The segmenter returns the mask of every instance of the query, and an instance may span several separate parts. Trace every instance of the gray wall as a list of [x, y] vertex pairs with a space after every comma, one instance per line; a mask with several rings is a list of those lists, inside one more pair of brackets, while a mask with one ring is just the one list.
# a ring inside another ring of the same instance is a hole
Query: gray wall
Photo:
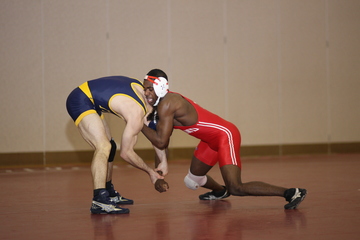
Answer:
[[[241, 131], [244, 146], [260, 145], [347, 142], [360, 142], [360, 93], [360, 1], [356, 0], [157, 0], [150, 1], [138, 0], [0, 0], [0, 22], [1, 26], [0, 45], [1, 112], [0, 133], [0, 153], [86, 150], [91, 148], [82, 140], [66, 111], [65, 100], [70, 91], [84, 81], [108, 75], [125, 75], [141, 79], [152, 68], [160, 68], [168, 72], [171, 90], [184, 94], [210, 110], [235, 123]], [[172, 139], [171, 147], [193, 147], [198, 141], [177, 130]], [[108, 116], [114, 137], [118, 142], [124, 124], [120, 118]], [[151, 148], [150, 144], [141, 134], [136, 148]]]

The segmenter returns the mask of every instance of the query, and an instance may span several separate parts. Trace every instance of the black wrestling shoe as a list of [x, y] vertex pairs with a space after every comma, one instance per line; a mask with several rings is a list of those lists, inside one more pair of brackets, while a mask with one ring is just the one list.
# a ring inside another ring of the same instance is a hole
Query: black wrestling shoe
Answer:
[[117, 196], [110, 197], [110, 201], [117, 204], [122, 205], [130, 205], [134, 203], [134, 201], [133, 200], [122, 197], [119, 193], [115, 192], [117, 193]]
[[202, 200], [217, 200], [226, 198], [230, 196], [230, 194], [228, 192], [226, 187], [224, 185], [223, 187], [224, 189], [220, 191], [213, 191], [205, 193], [206, 194], [199, 195], [199, 199]]
[[123, 205], [130, 205], [134, 203], [134, 201], [133, 200], [122, 197], [114, 188], [114, 187], [111, 183], [111, 188], [106, 190], [109, 192], [110, 201], [116, 204]]
[[117, 206], [118, 205], [110, 201], [109, 194], [107, 190], [101, 190], [98, 196], [94, 197], [92, 201], [92, 205], [89, 211], [93, 214], [124, 214], [129, 213], [129, 209], [125, 208], [121, 208]]
[[[297, 188], [294, 188], [286, 190], [285, 196], [286, 199], [289, 203], [284, 206], [285, 209], [296, 209], [299, 204], [303, 201], [307, 193], [307, 190], [305, 189]], [[289, 191], [293, 192], [293, 195], [288, 196], [286, 195], [289, 195]]]

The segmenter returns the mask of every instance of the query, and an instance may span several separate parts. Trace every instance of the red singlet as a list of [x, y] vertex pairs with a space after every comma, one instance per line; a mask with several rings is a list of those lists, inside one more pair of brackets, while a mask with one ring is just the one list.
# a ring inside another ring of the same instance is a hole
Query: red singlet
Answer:
[[201, 161], [213, 167], [218, 161], [220, 167], [231, 164], [232, 165], [236, 165], [241, 169], [240, 150], [241, 136], [237, 127], [233, 123], [229, 122], [201, 107], [191, 100], [183, 96], [181, 96], [194, 106], [198, 115], [198, 122], [191, 126], [174, 126], [174, 129], [179, 129], [201, 140], [194, 153], [195, 157]]

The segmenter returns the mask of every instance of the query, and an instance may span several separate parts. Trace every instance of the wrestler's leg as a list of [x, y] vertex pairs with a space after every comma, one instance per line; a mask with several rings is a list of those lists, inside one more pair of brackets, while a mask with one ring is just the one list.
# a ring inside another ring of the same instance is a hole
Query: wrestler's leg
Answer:
[[191, 173], [196, 176], [206, 176], [207, 179], [206, 183], [202, 187], [213, 190], [218, 191], [225, 189], [211, 177], [207, 174], [213, 166], [217, 163], [218, 157], [218, 153], [210, 148], [210, 147], [206, 142], [200, 141], [195, 151], [191, 161], [190, 170]]
[[103, 121], [98, 114], [94, 113], [86, 116], [82, 119], [78, 126], [80, 132], [83, 138], [93, 147], [95, 151], [92, 160], [91, 169], [93, 180], [94, 189], [105, 188], [105, 184], [107, 175], [107, 170], [108, 158], [110, 153], [111, 145], [109, 141]]
[[[116, 152], [116, 143], [112, 140], [110, 129], [103, 115], [101, 118], [104, 126], [107, 138], [109, 141], [111, 145], [111, 148], [107, 163], [107, 168], [106, 183], [105, 185], [106, 189], [109, 193], [110, 201], [117, 204], [133, 204], [133, 200], [123, 197], [122, 197], [120, 193], [116, 191], [112, 182], [113, 168], [113, 166], [114, 162], [113, 162]], [[113, 141], [112, 144], [110, 141]]]
[[[108, 161], [107, 166], [107, 171], [106, 182], [108, 182], [112, 180], [113, 165], [113, 161]], [[112, 139], [110, 129], [104, 117], [105, 116], [102, 116], [102, 120], [106, 134], [108, 141], [110, 141]]]
[[190, 172], [195, 175], [198, 176], [205, 176], [206, 174], [207, 179], [206, 183], [202, 187], [216, 191], [222, 191], [224, 188], [219, 183], [214, 180], [211, 176], [207, 175], [208, 171], [213, 167], [211, 166], [206, 164], [198, 159], [194, 156], [193, 155], [190, 167]]
[[231, 195], [242, 196], [279, 196], [283, 197], [285, 192], [286, 188], [272, 185], [267, 183], [257, 181], [242, 183], [241, 176], [241, 170], [238, 166], [234, 165], [225, 165], [220, 168], [226, 186]]

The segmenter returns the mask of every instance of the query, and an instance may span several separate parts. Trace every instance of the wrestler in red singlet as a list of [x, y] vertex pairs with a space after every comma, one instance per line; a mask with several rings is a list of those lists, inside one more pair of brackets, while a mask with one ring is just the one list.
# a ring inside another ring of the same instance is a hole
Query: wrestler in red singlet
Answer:
[[[145, 97], [150, 105], [155, 106], [160, 102], [159, 107], [159, 130], [156, 125], [157, 120], [156, 111], [149, 118], [151, 125], [143, 127], [142, 131], [149, 140], [156, 146], [162, 149], [168, 146], [172, 128], [182, 130], [195, 137], [201, 140], [194, 153], [188, 174], [184, 177], [184, 182], [187, 187], [193, 190], [202, 187], [212, 190], [212, 191], [199, 195], [199, 200], [215, 200], [227, 198], [231, 195], [238, 196], [273, 196], [284, 197], [289, 203], [284, 206], [285, 209], [295, 209], [303, 200], [307, 193], [307, 189], [297, 188], [289, 188], [273, 185], [259, 181], [254, 181], [243, 183], [241, 177], [240, 145], [241, 139], [240, 133], [235, 125], [208, 111], [198, 105], [189, 99], [177, 93], [167, 94], [169, 88], [166, 73], [159, 69], [152, 69], [144, 78], [144, 85]], [[225, 185], [221, 185], [208, 175], [209, 170], [218, 162]], [[185, 100], [195, 108], [191, 110]], [[149, 128], [157, 129], [154, 131]], [[164, 122], [161, 121], [164, 116]]]
[[236, 165], [241, 169], [240, 152], [241, 137], [238, 128], [233, 124], [199, 106], [198, 104], [180, 94], [185, 99], [191, 104], [193, 105], [198, 115], [198, 121], [196, 124], [189, 126], [174, 126], [174, 129], [179, 129], [201, 140], [194, 153], [195, 157], [201, 161], [213, 167], [218, 161], [220, 167], [231, 164], [232, 165]]

